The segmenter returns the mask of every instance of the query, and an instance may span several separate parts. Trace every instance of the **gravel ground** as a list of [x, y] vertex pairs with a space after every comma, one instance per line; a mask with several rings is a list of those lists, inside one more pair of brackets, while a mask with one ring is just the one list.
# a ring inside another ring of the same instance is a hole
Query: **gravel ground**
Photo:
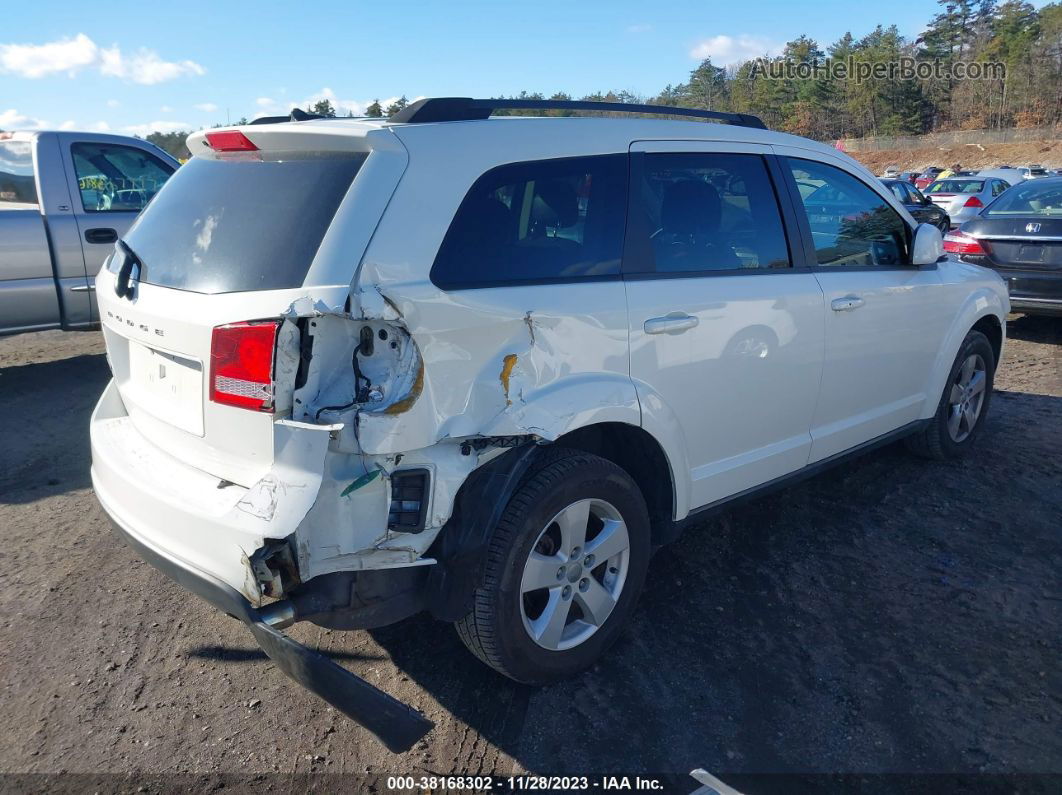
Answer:
[[109, 374], [98, 333], [45, 333], [0, 339], [0, 529], [0, 612], [4, 642], [0, 647], [0, 771], [7, 773], [234, 774], [331, 772], [373, 776], [457, 771], [468, 773], [667, 773], [678, 783], [696, 766], [721, 776], [745, 773], [1062, 773], [1062, 672], [1058, 656], [1062, 630], [1062, 320], [1014, 317], [988, 426], [976, 454], [959, 464], [926, 464], [894, 445], [709, 521], [657, 555], [632, 627], [600, 666], [571, 682], [541, 690], [515, 685], [472, 659], [449, 626], [421, 617], [378, 631], [341, 633], [299, 624], [292, 634], [427, 714], [438, 726], [415, 750], [396, 758], [358, 727], [290, 682], [267, 661], [244, 629], [160, 576], [112, 534], [90, 486], [87, 421]]

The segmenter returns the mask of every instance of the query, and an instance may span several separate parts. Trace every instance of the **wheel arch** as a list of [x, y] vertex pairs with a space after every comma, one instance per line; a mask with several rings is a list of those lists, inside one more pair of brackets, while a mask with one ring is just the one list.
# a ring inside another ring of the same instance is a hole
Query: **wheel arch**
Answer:
[[920, 417], [924, 419], [934, 416], [948, 376], [960, 346], [968, 333], [973, 329], [984, 333], [992, 346], [997, 366], [1004, 349], [1006, 308], [998, 293], [988, 288], [982, 288], [971, 293], [958, 312], [944, 341], [940, 347], [931, 372], [925, 393], [926, 397]]
[[602, 422], [575, 429], [558, 438], [555, 443], [559, 447], [575, 449], [593, 454], [610, 461], [626, 471], [639, 487], [649, 511], [653, 546], [672, 540], [676, 496], [674, 475], [668, 458], [661, 444], [645, 428], [621, 422]]

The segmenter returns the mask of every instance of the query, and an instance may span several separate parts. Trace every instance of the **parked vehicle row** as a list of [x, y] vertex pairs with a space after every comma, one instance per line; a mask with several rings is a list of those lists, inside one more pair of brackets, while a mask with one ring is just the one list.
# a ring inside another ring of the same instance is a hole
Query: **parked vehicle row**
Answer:
[[96, 273], [143, 208], [175, 171], [179, 163], [164, 151], [145, 141], [132, 137], [85, 133], [53, 132], [0, 132], [0, 334], [55, 328], [78, 329], [94, 327], [99, 321], [94, 294]]
[[586, 109], [587, 103], [451, 99], [417, 101], [389, 120], [285, 120], [192, 134], [187, 142], [193, 156], [156, 195], [96, 278], [103, 330], [113, 375], [91, 419], [92, 479], [97, 497], [123, 535], [154, 565], [245, 624], [279, 667], [401, 751], [430, 729], [429, 721], [281, 631], [297, 620], [342, 630], [381, 626], [423, 610], [454, 624], [471, 653], [506, 676], [529, 684], [557, 681], [591, 665], [617, 639], [639, 596], [653, 547], [675, 540], [695, 516], [903, 436], [919, 454], [947, 460], [969, 452], [984, 423], [1009, 308], [1006, 286], [992, 271], [943, 257], [940, 229], [915, 220], [895, 194], [849, 156], [816, 142], [766, 130], [756, 117], [656, 106], [598, 104], [598, 110], [707, 117], [728, 125], [641, 118], [488, 118], [495, 107]]
[[928, 167], [922, 171], [901, 171], [896, 165], [885, 168], [880, 179], [898, 179], [909, 182], [924, 191], [933, 181], [940, 178], [985, 176], [993, 175], [1004, 179], [1012, 184], [1025, 180], [1041, 178], [1061, 174], [1062, 169], [1049, 169], [1039, 164], [1031, 164], [1021, 167], [1016, 167], [1006, 164], [1001, 164], [996, 166], [979, 169], [964, 169], [954, 166], [950, 169], [934, 166]]

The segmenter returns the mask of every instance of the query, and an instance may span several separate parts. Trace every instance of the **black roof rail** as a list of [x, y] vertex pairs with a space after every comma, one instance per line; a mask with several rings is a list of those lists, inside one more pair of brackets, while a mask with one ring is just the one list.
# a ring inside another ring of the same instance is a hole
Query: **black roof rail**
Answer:
[[497, 109], [560, 110], [632, 113], [673, 116], [685, 116], [722, 121], [732, 125], [761, 129], [768, 129], [760, 118], [752, 114], [734, 113], [661, 105], [649, 105], [612, 102], [522, 99], [478, 99], [458, 97], [423, 98], [412, 103], [389, 119], [393, 123], [419, 123], [486, 119]]

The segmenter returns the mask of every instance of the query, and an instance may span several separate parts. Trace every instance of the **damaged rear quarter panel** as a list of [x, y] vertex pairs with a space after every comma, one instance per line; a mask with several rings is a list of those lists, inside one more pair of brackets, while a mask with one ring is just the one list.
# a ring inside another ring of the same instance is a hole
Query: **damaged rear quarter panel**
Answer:
[[488, 170], [504, 163], [589, 154], [626, 152], [630, 142], [625, 136], [610, 137], [605, 126], [596, 138], [573, 140], [570, 135], [512, 137], [498, 134], [497, 123], [395, 126], [394, 133], [409, 153], [409, 162], [365, 253], [352, 290], [368, 317], [380, 316], [370, 305], [374, 300], [396, 314], [418, 348], [424, 364], [421, 395], [404, 411], [385, 414], [362, 410], [357, 419], [359, 444], [367, 453], [386, 454], [425, 448], [441, 440], [488, 435], [537, 435], [548, 440], [589, 422], [617, 421], [640, 425], [640, 414], [636, 391], [630, 380], [625, 288], [621, 280], [442, 291], [430, 281], [431, 266], [457, 209], [473, 182]]
[[593, 422], [616, 421], [639, 425], [640, 415], [636, 392], [629, 378], [627, 317], [621, 281], [545, 286], [507, 287], [442, 293], [430, 282], [381, 288], [420, 351], [423, 366], [410, 401], [382, 412], [363, 410], [357, 416], [359, 442], [363, 451], [372, 454], [390, 454], [427, 447], [443, 439], [493, 435], [535, 435], [551, 441], [567, 431]]

